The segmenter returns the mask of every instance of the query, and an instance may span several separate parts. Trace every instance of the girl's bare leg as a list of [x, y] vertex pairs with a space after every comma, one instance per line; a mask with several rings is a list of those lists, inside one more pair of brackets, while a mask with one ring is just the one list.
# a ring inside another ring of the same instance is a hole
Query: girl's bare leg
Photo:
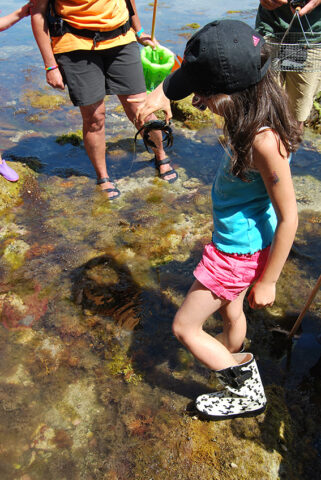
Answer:
[[247, 327], [245, 315], [243, 309], [243, 304], [247, 288], [232, 302], [228, 302], [221, 307], [219, 311], [223, 320], [223, 332], [214, 337], [218, 340], [232, 353], [239, 352], [245, 339]]
[[203, 324], [210, 315], [220, 309], [229, 302], [223, 300], [216, 296], [199, 282], [195, 280], [182, 305], [175, 316], [173, 324], [173, 332], [180, 342], [186, 346], [196, 358], [209, 368], [215, 370], [219, 370], [231, 367], [238, 364], [232, 355], [223, 344], [208, 334], [203, 329]]

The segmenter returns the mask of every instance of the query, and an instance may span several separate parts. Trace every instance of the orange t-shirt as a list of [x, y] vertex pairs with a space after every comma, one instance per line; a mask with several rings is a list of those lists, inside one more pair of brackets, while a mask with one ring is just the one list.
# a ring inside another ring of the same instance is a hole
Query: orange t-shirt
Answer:
[[[58, 15], [68, 22], [71, 26], [81, 29], [87, 29], [95, 31], [107, 31], [114, 30], [128, 21], [129, 15], [125, 0], [55, 0], [55, 8]], [[52, 46], [54, 53], [62, 53], [77, 50], [93, 50], [93, 39], [82, 37], [69, 33], [67, 33], [61, 37], [52, 37]], [[109, 40], [105, 40], [97, 43], [95, 50], [105, 49], [127, 44], [136, 41], [135, 32], [131, 29], [124, 35], [120, 35], [117, 37]]]

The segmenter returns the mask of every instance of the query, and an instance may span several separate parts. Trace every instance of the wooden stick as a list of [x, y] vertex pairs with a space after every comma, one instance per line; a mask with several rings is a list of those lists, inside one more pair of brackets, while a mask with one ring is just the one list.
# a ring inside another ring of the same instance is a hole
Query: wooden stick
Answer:
[[155, 26], [156, 16], [157, 4], [158, 0], [154, 0], [153, 17], [152, 22], [151, 39], [154, 40]]
[[305, 305], [295, 323], [293, 327], [288, 336], [289, 339], [293, 337], [300, 325], [302, 321], [305, 314], [313, 300], [317, 293], [320, 287], [321, 283], [321, 275], [320, 275]]

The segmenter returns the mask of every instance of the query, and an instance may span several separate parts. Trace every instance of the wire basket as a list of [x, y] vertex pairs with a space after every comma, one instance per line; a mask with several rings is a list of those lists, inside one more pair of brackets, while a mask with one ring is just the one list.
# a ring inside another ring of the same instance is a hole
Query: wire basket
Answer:
[[305, 72], [321, 72], [321, 41], [320, 43], [321, 33], [303, 32], [287, 32], [286, 38], [283, 33], [281, 34], [275, 34], [270, 37], [266, 37], [266, 42], [269, 46], [272, 61], [271, 66], [273, 70], [278, 72], [282, 71]]
[[[321, 32], [314, 34], [307, 16], [303, 16], [304, 22], [307, 26], [309, 31], [305, 31], [300, 16], [300, 7], [296, 7], [291, 21], [285, 33], [276, 33], [272, 36], [267, 38], [267, 43], [271, 48], [272, 69], [278, 72], [284, 71], [301, 72], [321, 72]], [[296, 22], [295, 31], [291, 31], [292, 26]]]

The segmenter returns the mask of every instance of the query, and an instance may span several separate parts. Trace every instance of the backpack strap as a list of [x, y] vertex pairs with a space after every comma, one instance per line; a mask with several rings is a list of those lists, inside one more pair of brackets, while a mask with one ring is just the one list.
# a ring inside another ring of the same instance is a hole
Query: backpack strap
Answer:
[[130, 18], [135, 15], [134, 9], [132, 5], [131, 0], [126, 0], [127, 10], [128, 8]]
[[58, 15], [55, 9], [55, 0], [49, 0], [46, 15], [49, 31], [51, 37], [59, 37], [69, 33], [83, 37], [92, 39], [94, 48], [98, 42], [115, 38], [120, 35], [124, 35], [131, 27], [131, 17], [135, 14], [130, 0], [126, 0], [127, 7], [129, 12], [129, 18], [126, 23], [113, 30], [107, 31], [97, 31], [86, 29], [79, 29], [72, 26]]

